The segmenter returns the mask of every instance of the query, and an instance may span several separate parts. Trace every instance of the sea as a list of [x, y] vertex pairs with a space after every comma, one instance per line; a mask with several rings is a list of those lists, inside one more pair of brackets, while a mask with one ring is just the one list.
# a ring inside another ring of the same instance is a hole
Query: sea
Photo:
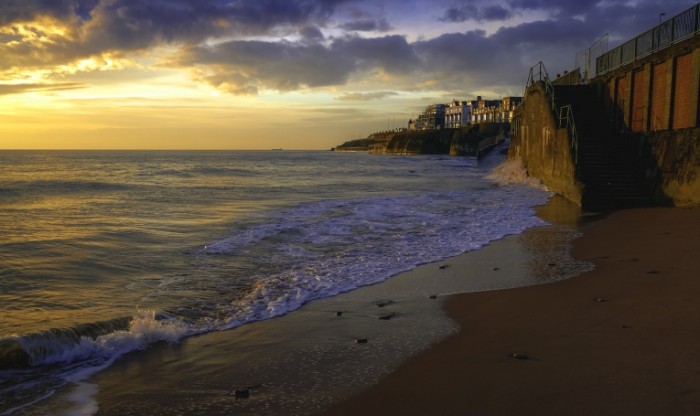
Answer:
[[[501, 238], [547, 224], [534, 211], [552, 196], [545, 188], [497, 177], [493, 170], [503, 162], [503, 148], [482, 159], [430, 155], [408, 156], [322, 151], [0, 151], [0, 415], [31, 414], [66, 388], [104, 371], [124, 355], [218, 331], [236, 331], [248, 324], [294, 313], [304, 305], [381, 282], [419, 266], [480, 249]], [[95, 414], [94, 410], [64, 414]]]

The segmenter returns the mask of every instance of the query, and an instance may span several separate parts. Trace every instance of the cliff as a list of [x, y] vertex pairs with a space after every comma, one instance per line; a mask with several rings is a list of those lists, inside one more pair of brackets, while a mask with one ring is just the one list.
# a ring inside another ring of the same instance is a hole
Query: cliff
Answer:
[[373, 141], [373, 138], [364, 138], [362, 139], [357, 139], [348, 141], [330, 150], [337, 151], [368, 151]]
[[505, 123], [483, 123], [476, 125], [455, 129], [426, 130], [376, 133], [367, 138], [347, 142], [334, 149], [338, 151], [353, 151], [364, 150], [376, 154], [394, 154], [407, 155], [430, 154], [447, 154], [455, 156], [476, 156], [489, 149], [483, 149], [485, 139], [493, 137], [502, 137], [509, 129], [509, 125]]

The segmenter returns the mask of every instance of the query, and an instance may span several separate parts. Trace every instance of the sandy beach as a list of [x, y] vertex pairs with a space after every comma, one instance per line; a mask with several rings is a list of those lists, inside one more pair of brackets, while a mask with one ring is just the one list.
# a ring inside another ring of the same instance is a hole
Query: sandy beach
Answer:
[[460, 333], [409, 360], [374, 386], [332, 407], [325, 415], [700, 415], [700, 255], [700, 209], [653, 208], [621, 211], [583, 227], [583, 237], [575, 241], [573, 251], [575, 258], [596, 263], [596, 269], [565, 281], [530, 287], [451, 296], [445, 306], [448, 314], [459, 323]]

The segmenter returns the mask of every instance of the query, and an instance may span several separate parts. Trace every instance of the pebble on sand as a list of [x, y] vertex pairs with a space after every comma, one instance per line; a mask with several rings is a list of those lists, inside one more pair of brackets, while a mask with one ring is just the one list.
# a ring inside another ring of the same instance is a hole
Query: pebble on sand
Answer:
[[234, 391], [234, 395], [236, 399], [246, 399], [250, 397], [250, 389], [237, 389], [235, 390]]

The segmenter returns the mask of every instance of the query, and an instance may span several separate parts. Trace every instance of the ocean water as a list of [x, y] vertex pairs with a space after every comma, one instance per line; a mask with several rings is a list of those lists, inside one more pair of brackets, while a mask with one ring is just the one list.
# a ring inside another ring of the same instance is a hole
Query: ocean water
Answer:
[[67, 384], [79, 382], [106, 368], [127, 352], [146, 349], [161, 341], [175, 342], [199, 334], [224, 330], [294, 312], [307, 303], [380, 282], [420, 265], [482, 248], [494, 240], [544, 224], [533, 208], [547, 201], [549, 193], [534, 186], [497, 182], [492, 170], [503, 158], [499, 151], [482, 160], [436, 156], [384, 156], [355, 153], [284, 151], [232, 152], [0, 151], [0, 411], [0, 415], [24, 412], [52, 396]]

